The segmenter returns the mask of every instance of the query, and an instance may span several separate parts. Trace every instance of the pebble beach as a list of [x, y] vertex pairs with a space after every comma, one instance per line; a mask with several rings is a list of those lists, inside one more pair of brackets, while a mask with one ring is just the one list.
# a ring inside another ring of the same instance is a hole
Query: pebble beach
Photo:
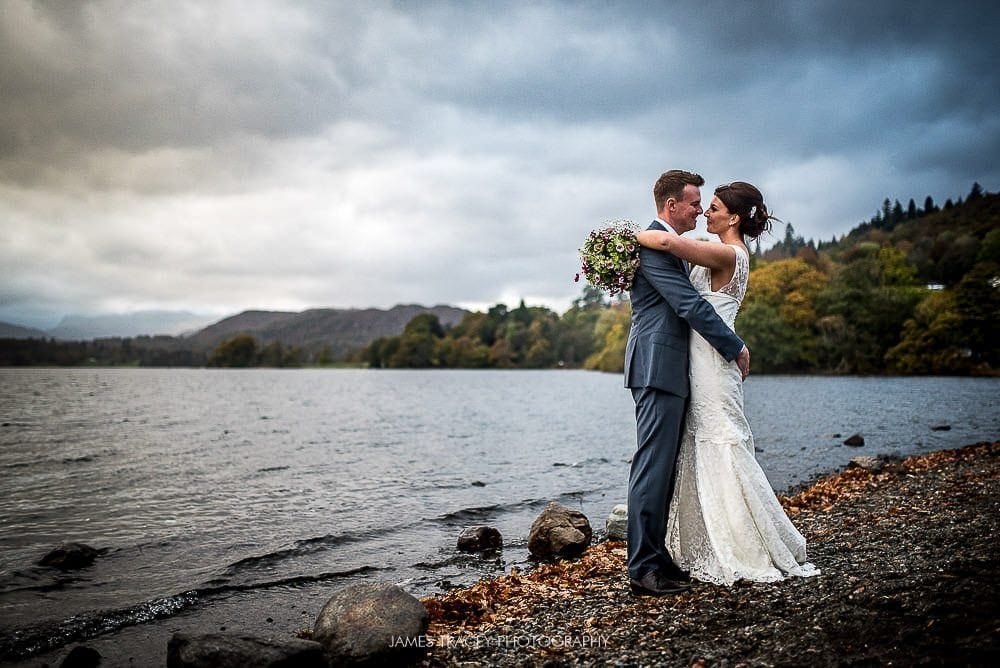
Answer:
[[432, 614], [425, 666], [868, 666], [891, 665], [1000, 666], [1000, 633], [997, 538], [1000, 533], [1000, 443], [980, 443], [963, 448], [851, 468], [815, 482], [799, 492], [780, 497], [783, 505], [808, 542], [810, 559], [822, 570], [821, 576], [770, 583], [738, 583], [730, 588], [698, 583], [681, 595], [661, 598], [635, 597], [628, 592], [624, 543], [607, 541], [590, 547], [580, 560], [543, 565], [527, 573], [513, 573], [423, 601]]

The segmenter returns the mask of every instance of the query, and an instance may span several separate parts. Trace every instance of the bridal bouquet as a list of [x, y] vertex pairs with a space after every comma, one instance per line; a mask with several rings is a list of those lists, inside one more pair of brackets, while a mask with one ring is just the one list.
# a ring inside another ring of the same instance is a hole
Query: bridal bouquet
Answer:
[[[617, 220], [609, 222], [602, 228], [591, 231], [580, 250], [583, 274], [590, 283], [600, 289], [606, 290], [612, 295], [630, 290], [635, 274], [639, 267], [638, 244], [636, 240], [637, 227], [630, 220]], [[579, 281], [579, 273], [575, 278]]]

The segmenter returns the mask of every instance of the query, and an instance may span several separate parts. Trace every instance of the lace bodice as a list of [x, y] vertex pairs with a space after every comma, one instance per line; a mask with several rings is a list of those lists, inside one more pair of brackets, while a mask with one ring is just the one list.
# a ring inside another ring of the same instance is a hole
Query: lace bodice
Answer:
[[713, 291], [711, 285], [711, 270], [706, 267], [694, 265], [689, 276], [693, 285], [699, 292], [706, 293], [715, 292], [729, 296], [741, 303], [746, 292], [750, 268], [749, 258], [745, 250], [741, 247], [733, 244], [728, 245], [735, 250], [735, 270], [731, 281], [717, 291]]

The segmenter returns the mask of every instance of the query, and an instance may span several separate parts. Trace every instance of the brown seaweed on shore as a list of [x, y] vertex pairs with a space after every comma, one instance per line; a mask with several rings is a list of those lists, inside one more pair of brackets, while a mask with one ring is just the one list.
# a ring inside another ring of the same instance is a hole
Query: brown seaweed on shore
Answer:
[[625, 543], [608, 541], [588, 548], [579, 560], [542, 565], [525, 574], [513, 568], [510, 574], [493, 579], [482, 580], [468, 588], [456, 590], [442, 596], [422, 599], [431, 616], [430, 634], [470, 629], [484, 623], [529, 615], [540, 601], [592, 593], [596, 577], [620, 575], [624, 566]]
[[980, 443], [959, 449], [939, 451], [924, 455], [912, 456], [877, 473], [861, 468], [852, 468], [826, 477], [810, 485], [808, 489], [792, 496], [779, 496], [782, 505], [792, 517], [803, 510], [828, 511], [836, 503], [855, 498], [876, 491], [886, 481], [898, 477], [900, 473], [905, 474], [932, 470], [955, 460], [995, 456], [999, 443]]

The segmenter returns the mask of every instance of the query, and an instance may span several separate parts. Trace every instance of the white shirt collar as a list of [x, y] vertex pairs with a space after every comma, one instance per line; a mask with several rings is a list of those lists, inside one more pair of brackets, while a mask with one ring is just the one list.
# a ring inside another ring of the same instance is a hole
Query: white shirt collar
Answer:
[[666, 229], [669, 232], [667, 233], [676, 234], [676, 231], [665, 221], [657, 217], [656, 220], [662, 224]]

